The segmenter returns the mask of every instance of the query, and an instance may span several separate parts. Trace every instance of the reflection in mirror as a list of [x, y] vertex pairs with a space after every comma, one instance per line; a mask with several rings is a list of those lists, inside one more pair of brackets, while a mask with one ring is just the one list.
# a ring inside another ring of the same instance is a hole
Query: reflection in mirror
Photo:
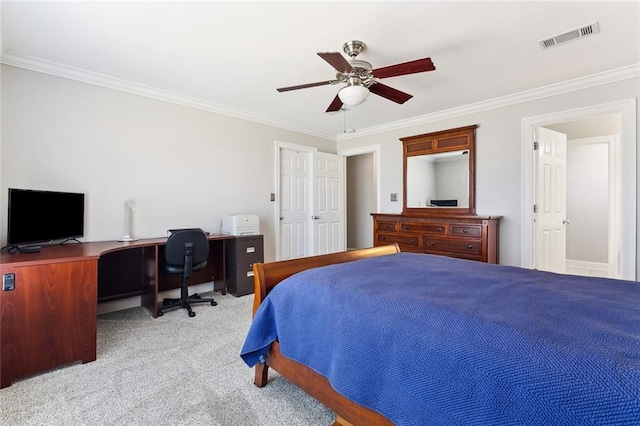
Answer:
[[406, 207], [428, 207], [469, 208], [469, 159], [468, 150], [457, 151], [407, 157], [406, 182]]

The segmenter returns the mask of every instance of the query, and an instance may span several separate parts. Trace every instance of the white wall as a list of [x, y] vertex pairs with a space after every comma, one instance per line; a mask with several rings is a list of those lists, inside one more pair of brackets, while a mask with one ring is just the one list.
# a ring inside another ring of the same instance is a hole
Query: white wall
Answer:
[[567, 217], [570, 221], [566, 234], [566, 259], [604, 263], [608, 263], [609, 195], [608, 144], [582, 144], [569, 142], [567, 146], [567, 178], [566, 182], [567, 196]]
[[121, 237], [123, 230], [123, 202], [131, 198], [136, 206], [135, 227], [137, 237], [154, 237], [166, 235], [166, 229], [196, 226], [212, 232], [219, 232], [222, 214], [259, 214], [265, 241], [265, 260], [275, 260], [274, 203], [270, 202], [270, 193], [275, 192], [275, 140], [317, 147], [320, 151], [335, 152], [335, 142], [278, 128], [74, 81], [2, 65], [2, 118], [0, 211], [2, 244], [6, 243], [7, 187], [85, 192], [86, 212], [85, 241], [113, 240]]
[[[402, 194], [402, 145], [399, 138], [475, 124], [479, 125], [476, 131], [476, 210], [479, 215], [503, 215], [500, 225], [500, 264], [520, 265], [521, 223], [522, 174], [521, 165], [521, 119], [549, 113], [563, 111], [631, 98], [637, 98], [640, 94], [637, 79], [628, 79], [607, 84], [569, 92], [512, 105], [407, 127], [374, 134], [350, 137], [338, 141], [338, 150], [370, 145], [380, 145], [381, 165], [381, 212], [398, 213], [402, 211], [402, 200], [396, 203], [390, 203], [388, 193]], [[358, 113], [356, 107], [351, 114]]]
[[468, 154], [454, 159], [446, 159], [436, 162], [436, 178], [437, 186], [435, 199], [453, 199], [458, 201], [457, 207], [469, 207], [468, 201], [469, 173], [468, 174], [469, 167]]
[[[266, 261], [275, 258], [273, 205], [268, 196], [274, 191], [274, 140], [318, 147], [320, 151], [336, 152], [335, 142], [290, 131], [7, 66], [2, 66], [2, 127], [0, 209], [2, 242], [6, 241], [6, 191], [9, 186], [87, 192], [87, 240], [117, 239], [122, 235], [122, 203], [131, 197], [137, 205], [137, 232], [140, 237], [163, 235], [167, 228], [182, 226], [199, 226], [214, 232], [219, 230], [221, 216], [226, 213], [255, 213], [260, 215], [265, 241]], [[637, 79], [619, 81], [503, 107], [373, 134], [356, 135], [337, 142], [337, 151], [343, 151], [376, 145], [380, 145], [380, 212], [399, 213], [402, 209], [402, 145], [398, 138], [474, 124], [480, 125], [476, 131], [476, 210], [478, 214], [503, 216], [500, 226], [500, 264], [520, 265], [521, 213], [521, 120], [525, 118], [640, 96]], [[390, 202], [389, 193], [398, 193], [398, 202]]]
[[605, 116], [554, 124], [544, 126], [550, 129], [566, 134], [568, 140], [589, 138], [599, 136], [606, 136], [620, 134], [620, 117], [617, 115], [605, 115]]
[[437, 192], [436, 185], [437, 179], [435, 162], [430, 160], [427, 156], [412, 156], [407, 159], [407, 182], [412, 183], [407, 186], [406, 194], [407, 200], [407, 206], [412, 207], [417, 207], [426, 206], [429, 200], [437, 198]]
[[371, 215], [376, 209], [376, 204], [374, 158], [374, 153], [368, 153], [347, 157], [347, 244], [348, 249], [357, 248], [364, 248], [373, 246], [373, 223]]

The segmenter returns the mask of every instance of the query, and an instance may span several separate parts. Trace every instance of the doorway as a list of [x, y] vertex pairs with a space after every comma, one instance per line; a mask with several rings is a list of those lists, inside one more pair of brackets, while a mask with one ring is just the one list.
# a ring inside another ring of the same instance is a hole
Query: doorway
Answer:
[[[603, 149], [595, 146], [606, 141], [607, 160], [606, 191], [600, 191], [598, 212], [605, 210], [606, 221], [604, 225], [594, 215], [590, 216], [585, 197], [591, 197], [598, 188], [587, 182], [586, 178], [581, 181], [581, 190], [572, 189], [568, 199], [574, 207], [571, 214], [574, 218], [566, 217], [568, 229], [582, 228], [588, 237], [605, 235], [604, 242], [600, 237], [600, 253], [604, 250], [608, 256], [604, 262], [602, 256], [594, 258], [594, 250], [588, 255], [582, 250], [587, 263], [570, 263], [570, 272], [576, 272], [575, 266], [600, 270], [588, 274], [635, 280], [636, 274], [636, 160], [635, 101], [631, 100], [523, 119], [522, 158], [523, 211], [522, 230], [522, 267], [538, 268], [536, 253], [539, 249], [536, 234], [536, 213], [534, 209], [538, 198], [536, 182], [537, 165], [533, 147], [537, 127], [544, 127], [569, 133], [569, 152], [582, 157], [571, 169], [571, 159], [567, 168], [577, 174], [586, 161], [595, 161], [593, 149]], [[576, 241], [569, 240], [567, 250], [562, 252], [565, 256], [571, 251], [571, 256], [576, 256]], [[605, 133], [616, 133], [604, 123], [617, 123], [618, 138]], [[600, 139], [588, 138], [598, 133]], [[602, 185], [602, 173], [597, 184]], [[583, 193], [582, 199], [577, 196], [576, 192]], [[600, 264], [599, 268], [591, 268], [595, 264]], [[598, 166], [602, 169], [602, 157]], [[596, 170], [589, 170], [592, 175]], [[588, 256], [597, 261], [590, 261]], [[601, 199], [606, 196], [606, 202]]]
[[342, 151], [338, 152], [345, 157], [347, 166], [346, 171], [347, 180], [346, 184], [347, 190], [347, 249], [353, 249], [373, 247], [373, 223], [371, 213], [379, 212], [380, 208], [379, 149], [379, 145], [374, 145]]

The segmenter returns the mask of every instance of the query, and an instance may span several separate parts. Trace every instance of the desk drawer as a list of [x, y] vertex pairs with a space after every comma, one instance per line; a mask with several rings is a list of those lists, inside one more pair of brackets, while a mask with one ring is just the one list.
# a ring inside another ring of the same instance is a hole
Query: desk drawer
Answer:
[[240, 264], [248, 263], [263, 262], [263, 250], [262, 237], [256, 238], [242, 237], [244, 238], [237, 238], [236, 241], [235, 251], [236, 257], [236, 262]]
[[428, 253], [444, 252], [448, 252], [472, 255], [482, 255], [482, 246], [480, 241], [468, 240], [454, 241], [452, 240], [424, 237], [424, 251]]
[[253, 264], [243, 264], [237, 265], [236, 269], [235, 280], [230, 280], [227, 288], [228, 292], [235, 296], [243, 296], [249, 294], [254, 293], [254, 279]]

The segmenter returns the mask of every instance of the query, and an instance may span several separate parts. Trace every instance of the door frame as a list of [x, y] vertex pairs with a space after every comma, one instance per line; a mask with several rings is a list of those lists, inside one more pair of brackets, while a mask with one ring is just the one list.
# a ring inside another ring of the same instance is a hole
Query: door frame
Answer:
[[[281, 260], [281, 255], [280, 236], [281, 232], [280, 225], [280, 209], [281, 205], [280, 196], [281, 174], [280, 170], [281, 164], [281, 150], [286, 149], [299, 151], [305, 153], [309, 156], [309, 164], [311, 164], [311, 158], [313, 153], [319, 150], [314, 147], [284, 142], [276, 140], [275, 147], [275, 186], [274, 190], [275, 196], [274, 224], [275, 244], [276, 244], [275, 253], [276, 260]], [[311, 220], [309, 216], [308, 220], [310, 225]], [[307, 192], [311, 190], [311, 188], [307, 188]]]
[[636, 280], [636, 250], [636, 181], [637, 177], [636, 160], [637, 131], [636, 126], [636, 103], [635, 98], [571, 110], [551, 113], [522, 119], [521, 124], [521, 235], [521, 267], [531, 268], [533, 264], [533, 225], [534, 184], [533, 175], [534, 164], [533, 145], [535, 134], [535, 127], [586, 119], [607, 115], [620, 115], [620, 151], [621, 161], [620, 165], [621, 183], [621, 250], [620, 275], [622, 279]]

